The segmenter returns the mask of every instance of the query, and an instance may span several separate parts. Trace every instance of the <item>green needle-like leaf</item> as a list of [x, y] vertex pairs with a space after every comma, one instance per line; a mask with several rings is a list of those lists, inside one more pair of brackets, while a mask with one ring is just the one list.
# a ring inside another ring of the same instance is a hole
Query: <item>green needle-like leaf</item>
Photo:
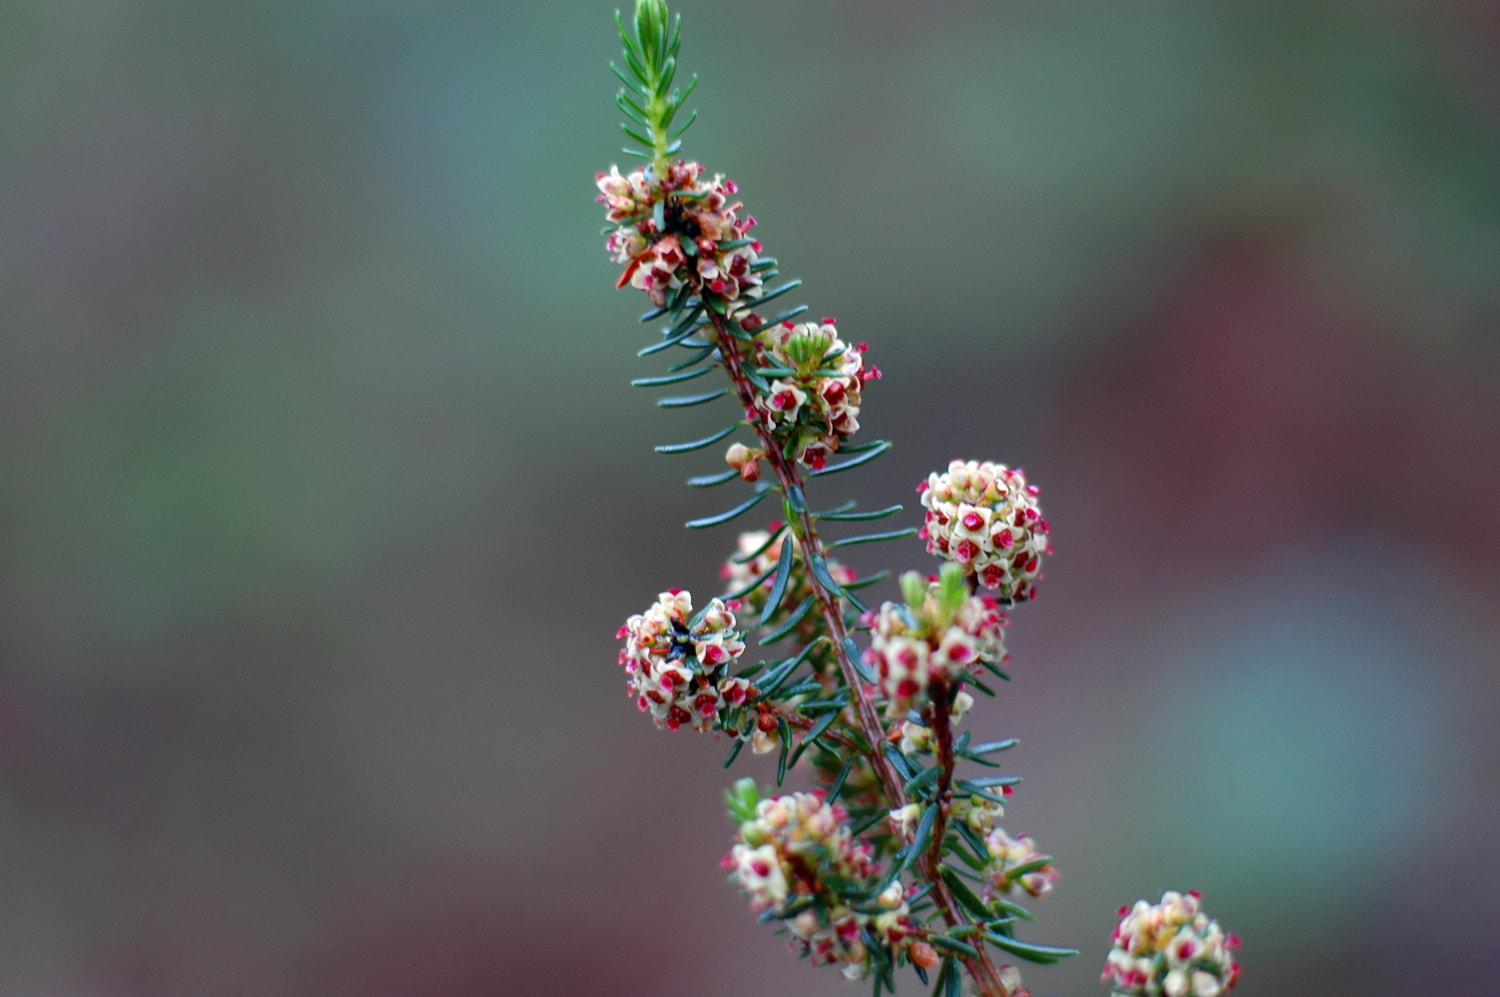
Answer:
[[745, 745], [747, 738], [740, 737], [735, 739], [733, 746], [724, 764], [725, 769], [730, 768]]
[[825, 544], [826, 549], [831, 549], [859, 544], [879, 542], [913, 536], [917, 534], [918, 530], [915, 526], [894, 531], [841, 538]]
[[902, 868], [908, 867], [926, 851], [937, 816], [941, 808], [936, 805], [929, 805], [924, 811], [911, 843], [908, 848], [902, 862]]
[[776, 569], [774, 565], [739, 588], [723, 595], [725, 599], [738, 599], [742, 598], [768, 580]]
[[1017, 880], [1023, 876], [1027, 875], [1047, 866], [1051, 861], [1051, 856], [1041, 856], [1013, 868], [1005, 870], [1005, 874], [1008, 879]]
[[799, 625], [808, 614], [815, 602], [815, 596], [808, 595], [793, 611], [789, 618], [773, 631], [766, 634], [760, 638], [759, 643], [762, 647], [772, 644], [787, 636]]
[[826, 521], [869, 521], [888, 517], [902, 511], [904, 507], [900, 503], [879, 510], [867, 511], [851, 511], [847, 512], [833, 511], [826, 513], [818, 514], [817, 518]]
[[961, 997], [962, 982], [956, 961], [950, 957], [944, 958], [935, 988], [933, 997]]
[[[697, 353], [686, 360], [673, 365], [668, 368], [669, 374], [684, 370], [695, 365], [717, 350], [717, 345], [710, 343], [701, 348]], [[709, 370], [716, 369], [717, 364], [704, 369]]]
[[[674, 141], [679, 140], [684, 133], [696, 122], [698, 113], [697, 110], [693, 110], [685, 122], [674, 131], [671, 137]], [[693, 82], [696, 83], [696, 75]]]
[[773, 291], [769, 291], [761, 296], [756, 302], [756, 307], [758, 308], [768, 302], [783, 295], [800, 286], [803, 282], [799, 279], [794, 279], [781, 286]]
[[713, 365], [660, 376], [637, 378], [630, 382], [632, 386], [643, 387], [650, 387], [661, 386], [684, 382], [704, 375], [718, 368]]
[[903, 754], [893, 745], [888, 741], [881, 741], [881, 749], [904, 780], [910, 780], [915, 774], [910, 764]]
[[[988, 860], [988, 849], [985, 843], [973, 829], [965, 821], [955, 821], [952, 827], [969, 847], [973, 852], [975, 856], [983, 860]], [[985, 861], [980, 865], [989, 864]]]
[[907, 796], [912, 796], [923, 790], [936, 780], [941, 771], [939, 765], [924, 769], [906, 783], [904, 790]]
[[866, 452], [871, 450], [889, 445], [888, 441], [877, 439], [861, 443], [841, 446], [839, 452], [841, 454], [848, 455], [852, 455]]
[[985, 939], [997, 947], [1011, 954], [1035, 963], [1050, 964], [1058, 962], [1065, 958], [1078, 954], [1078, 950], [1025, 942], [992, 932], [985, 932]]
[[983, 873], [991, 863], [978, 857], [967, 844], [967, 839], [960, 835], [956, 835], [945, 841], [945, 850], [947, 854], [956, 856], [967, 866], [976, 873]]
[[842, 586], [845, 592], [866, 588], [876, 584], [890, 577], [891, 573], [890, 569], [885, 569], [854, 580]]
[[750, 703], [757, 702], [772, 695], [797, 667], [804, 662], [813, 649], [827, 638], [820, 637], [807, 645], [793, 657], [778, 664], [766, 677], [763, 683], [757, 686], [759, 694]]
[[808, 477], [819, 477], [858, 467], [875, 459], [887, 451], [891, 444], [887, 441], [881, 441], [882, 445], [872, 448], [856, 457], [838, 464], [830, 464], [820, 469], [809, 472]]
[[710, 402], [727, 395], [730, 389], [726, 387], [713, 391], [695, 395], [660, 398], [657, 402], [657, 406], [661, 408], [681, 408], [694, 406]]
[[801, 704], [801, 711], [806, 714], [812, 714], [822, 710], [838, 710], [849, 706], [849, 690], [843, 689], [833, 696], [826, 699], [808, 701]]
[[627, 124], [621, 123], [620, 127], [626, 135], [636, 141], [640, 142], [644, 145], [649, 146], [653, 144], [650, 139], [644, 136]]
[[752, 508], [762, 500], [772, 489], [768, 487], [760, 490], [748, 500], [724, 512], [712, 516], [691, 520], [686, 523], [686, 527], [690, 529], [700, 529], [719, 525], [734, 519]]
[[610, 62], [610, 68], [614, 73], [629, 90], [644, 98], [649, 96], [643, 87], [629, 77], [613, 62]]
[[680, 444], [659, 445], [654, 448], [658, 453], [669, 454], [684, 453], [706, 448], [726, 438], [739, 427], [740, 423], [735, 423], [708, 437], [698, 440]]
[[[692, 302], [693, 307], [687, 319], [681, 319], [683, 309], [688, 305], [693, 286], [685, 283], [676, 292], [668, 306], [674, 320], [683, 321], [691, 321], [700, 315], [704, 306], [702, 301]], [[652, 211], [664, 211], [663, 202], [658, 201]]]
[[756, 368], [756, 372], [766, 378], [772, 378], [789, 377], [796, 374], [795, 369], [769, 361], [765, 361], [760, 367]]
[[967, 958], [972, 958], [978, 956], [978, 950], [968, 944], [941, 933], [936, 933], [928, 937], [929, 942], [936, 947], [949, 951]]
[[984, 788], [1000, 787], [1018, 784], [1021, 780], [1021, 776], [1005, 776], [985, 777], [960, 781], [970, 786]]
[[780, 686], [797, 666], [798, 658], [791, 658], [780, 663], [771, 669], [756, 686], [758, 694], [752, 702], [764, 699], [775, 693], [776, 689]]
[[956, 787], [961, 791], [970, 795], [979, 797], [989, 801], [1003, 804], [1005, 801], [1003, 797], [966, 782], [965, 780], [956, 780]]
[[819, 581], [827, 591], [836, 595], [840, 590], [840, 586], [833, 578], [829, 570], [825, 559], [820, 554], [812, 553], [808, 560], [812, 573]]
[[941, 869], [940, 874], [956, 900], [973, 915], [981, 919], [987, 919], [992, 917], [993, 913], [972, 891], [962, 878], [951, 869], [945, 866]]
[[815, 676], [806, 678], [792, 686], [782, 690], [780, 694], [785, 700], [818, 692], [823, 688], [821, 681]]
[[697, 488], [708, 487], [724, 483], [739, 477], [739, 473], [732, 468], [726, 471], [711, 475], [690, 477], [687, 482], [688, 486]]
[[1016, 746], [1019, 742], [1019, 738], [1010, 738], [998, 741], [986, 742], [970, 747], [965, 753], [966, 757], [972, 758], [1006, 750]]
[[1004, 913], [1029, 921], [1034, 921], [1035, 917], [1024, 907], [1003, 897], [997, 896], [991, 900], [991, 906]]
[[778, 608], [785, 593], [791, 569], [793, 557], [792, 549], [793, 539], [789, 534], [783, 539], [780, 549], [776, 572], [771, 591], [763, 608], [759, 620], [759, 626], [765, 626]]
[[856, 758], [852, 753], [845, 761], [834, 781], [830, 786], [826, 799], [830, 804], [836, 801], [851, 770]]
[[662, 351], [683, 342], [687, 341], [690, 337], [699, 327], [693, 323], [688, 323], [685, 328], [670, 330], [662, 340], [644, 347], [637, 351], [637, 357], [646, 357]]
[[776, 784], [779, 788], [783, 783], [787, 767], [788, 755], [792, 738], [790, 727], [787, 720], [783, 717], [777, 717], [778, 732], [781, 743], [781, 748], [778, 761]]
[[838, 711], [829, 711], [804, 736], [796, 751], [791, 757], [788, 764], [794, 767], [804, 751], [816, 741], [832, 724], [838, 717]]

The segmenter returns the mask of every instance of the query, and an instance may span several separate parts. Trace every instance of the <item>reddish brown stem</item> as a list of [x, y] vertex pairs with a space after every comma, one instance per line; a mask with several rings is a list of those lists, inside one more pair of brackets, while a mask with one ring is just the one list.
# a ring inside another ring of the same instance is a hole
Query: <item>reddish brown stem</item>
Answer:
[[[869, 759], [893, 809], [907, 805], [904, 784], [879, 746], [887, 733], [870, 697], [863, 694], [864, 683], [844, 645], [847, 634], [839, 592], [829, 590], [811, 569], [807, 576], [832, 643], [833, 656], [849, 690], [861, 734], [871, 747]], [[744, 372], [744, 360], [739, 341], [727, 327], [727, 320], [705, 304], [705, 310], [715, 331], [720, 353], [740, 402], [785, 496], [802, 490], [802, 475], [794, 460], [787, 459], [770, 435], [769, 428], [755, 417], [754, 388]], [[935, 697], [933, 730], [939, 749], [939, 790], [932, 805], [940, 807], [929, 853], [918, 862], [923, 875], [932, 885], [932, 896], [949, 927], [970, 923], [939, 874], [941, 851], [953, 764], [952, 743], [945, 689], [940, 703]], [[983, 997], [1011, 997], [981, 944], [978, 955], [961, 959]], [[805, 505], [794, 510], [788, 502], [788, 512], [799, 519], [793, 532], [799, 536], [807, 564], [815, 557], [827, 559], [812, 516]], [[694, 287], [704, 301], [701, 287]]]

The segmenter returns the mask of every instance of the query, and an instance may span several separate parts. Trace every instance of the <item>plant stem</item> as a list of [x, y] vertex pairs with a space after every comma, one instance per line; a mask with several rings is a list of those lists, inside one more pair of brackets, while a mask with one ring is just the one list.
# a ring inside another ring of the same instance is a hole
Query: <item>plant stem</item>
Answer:
[[[844, 645], [848, 635], [843, 616], [840, 593], [828, 589], [811, 569], [807, 576], [832, 642], [834, 658], [851, 694], [851, 701], [861, 733], [871, 747], [869, 759], [893, 809], [907, 805], [904, 784], [878, 746], [888, 735], [871, 699], [862, 693], [864, 683]], [[932, 805], [940, 807], [928, 854], [919, 861], [921, 872], [933, 886], [932, 895], [949, 927], [970, 923], [938, 872], [954, 761], [946, 689], [940, 682], [933, 701], [933, 729], [939, 750], [939, 788]], [[795, 461], [785, 457], [764, 423], [755, 419], [754, 388], [744, 373], [744, 359], [738, 339], [726, 328], [726, 318], [707, 306], [704, 310], [714, 328], [720, 353], [751, 427], [759, 441], [785, 495], [802, 488], [802, 474]], [[1011, 997], [991, 962], [987, 950], [981, 945], [977, 956], [961, 959], [983, 997]], [[826, 556], [812, 516], [803, 502], [802, 508], [788, 510], [798, 517], [798, 534], [806, 563]], [[694, 287], [702, 300], [704, 288]]]

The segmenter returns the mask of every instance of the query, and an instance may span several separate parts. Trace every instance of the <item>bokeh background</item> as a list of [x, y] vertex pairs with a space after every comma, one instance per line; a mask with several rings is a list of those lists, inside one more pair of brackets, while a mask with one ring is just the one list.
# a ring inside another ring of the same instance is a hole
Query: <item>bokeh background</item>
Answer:
[[[651, 452], [721, 425], [724, 411], [661, 412], [627, 381], [664, 366], [633, 354], [655, 334], [603, 255], [591, 176], [619, 160], [610, 4], [370, 0], [7, 0], [0, 9], [0, 987], [5, 995], [809, 995], [861, 992], [792, 959], [724, 882], [723, 744], [655, 731], [621, 694], [614, 629], [669, 585], [709, 593], [734, 532], [680, 529], [731, 498], [681, 487], [718, 457]], [[1169, 887], [1204, 889], [1212, 912], [1244, 937], [1245, 995], [1487, 994], [1500, 984], [1500, 512], [1500, 7], [1493, 3], [684, 3], [684, 66], [703, 75], [688, 152], [738, 179], [768, 248], [887, 375], [866, 393], [865, 430], [897, 444], [880, 463], [821, 483], [813, 500], [914, 501], [914, 483], [955, 455], [1019, 463], [1041, 485], [1057, 548], [1037, 602], [1012, 614], [1013, 685], [975, 712], [976, 730], [1022, 737], [1007, 763], [1026, 778], [1006, 822], [1057, 855], [1063, 878], [1029, 937], [1084, 949], [1072, 964], [1026, 972], [1037, 995], [1093, 995], [1115, 907]], [[928, 566], [918, 541], [850, 555], [859, 568]]]

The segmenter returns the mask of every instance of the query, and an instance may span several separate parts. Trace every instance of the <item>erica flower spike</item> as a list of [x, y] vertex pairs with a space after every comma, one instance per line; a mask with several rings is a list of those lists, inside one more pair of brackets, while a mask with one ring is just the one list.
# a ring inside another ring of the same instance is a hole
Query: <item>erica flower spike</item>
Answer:
[[649, 712], [658, 726], [675, 730], [684, 723], [701, 732], [724, 727], [725, 713], [743, 703], [750, 690], [748, 681], [728, 675], [728, 667], [745, 651], [742, 636], [735, 628], [735, 617], [727, 604], [715, 598], [703, 612], [693, 616], [691, 595], [681, 589], [662, 593], [656, 603], [643, 613], [632, 616], [616, 635], [626, 641], [618, 657], [629, 678], [628, 691], [642, 712]]
[[1050, 529], [1037, 504], [1038, 488], [1027, 483], [1023, 472], [997, 463], [953, 460], [944, 474], [933, 473], [918, 488], [926, 514], [922, 535], [928, 540], [928, 551], [957, 564], [1005, 602], [1019, 602], [1033, 597], [1043, 555], [1052, 553], [1048, 536]]
[[1230, 954], [1239, 944], [1236, 935], [1225, 932], [1201, 910], [1200, 896], [1196, 891], [1185, 894], [1167, 890], [1158, 905], [1142, 900], [1119, 910], [1122, 918], [1111, 936], [1111, 948], [1101, 977], [1113, 984], [1113, 993], [1125, 997], [1220, 997], [1233, 989], [1241, 970]]
[[[1033, 598], [1051, 532], [1024, 473], [1000, 463], [956, 460], [921, 484], [921, 528], [901, 504], [872, 509], [828, 495], [824, 479], [879, 459], [890, 443], [859, 438], [869, 382], [880, 377], [865, 343], [846, 340], [833, 318], [810, 321], [807, 306], [781, 300], [801, 283], [780, 279], [733, 181], [681, 155], [681, 137], [694, 117], [673, 123], [697, 80], [675, 87], [681, 25], [661, 0], [639, 0], [630, 23], [617, 16], [623, 49], [618, 99], [632, 167], [612, 166], [594, 177], [617, 287], [639, 290], [652, 305], [640, 321], [665, 323], [637, 356], [673, 358], [633, 385], [674, 388], [658, 406], [734, 412], [714, 432], [655, 447], [659, 454], [713, 459], [687, 479], [698, 495], [739, 492], [687, 526], [698, 530], [732, 522], [775, 494], [778, 518], [766, 530], [743, 532], [722, 571], [725, 590], [698, 609], [687, 591], [671, 589], [619, 628], [619, 658], [630, 698], [661, 729], [711, 732], [727, 749], [726, 769], [744, 755], [778, 788], [761, 791], [754, 779], [741, 779], [726, 796], [738, 831], [722, 864], [758, 919], [786, 935], [795, 954], [871, 986], [871, 997], [895, 993], [898, 976], [915, 975], [934, 997], [1030, 997], [1011, 959], [1050, 964], [1076, 952], [1023, 939], [1033, 915], [1021, 904], [1052, 891], [1059, 875], [1031, 837], [1002, 828], [1020, 780], [997, 760], [1017, 740], [978, 738], [979, 696], [1001, 697], [1007, 607]], [[1105, 974], [1120, 994], [1145, 997], [1216, 997], [1228, 991], [1239, 969], [1224, 954], [1233, 943], [1186, 898], [1169, 893], [1160, 908], [1138, 903], [1117, 929]], [[857, 593], [891, 572], [856, 573], [832, 556], [836, 548], [918, 538], [943, 561], [937, 574], [903, 573], [899, 598], [868, 607]], [[904, 514], [908, 523], [871, 531], [868, 523]], [[716, 374], [688, 391], [677, 395], [675, 385]], [[780, 788], [800, 778], [806, 789]]]

